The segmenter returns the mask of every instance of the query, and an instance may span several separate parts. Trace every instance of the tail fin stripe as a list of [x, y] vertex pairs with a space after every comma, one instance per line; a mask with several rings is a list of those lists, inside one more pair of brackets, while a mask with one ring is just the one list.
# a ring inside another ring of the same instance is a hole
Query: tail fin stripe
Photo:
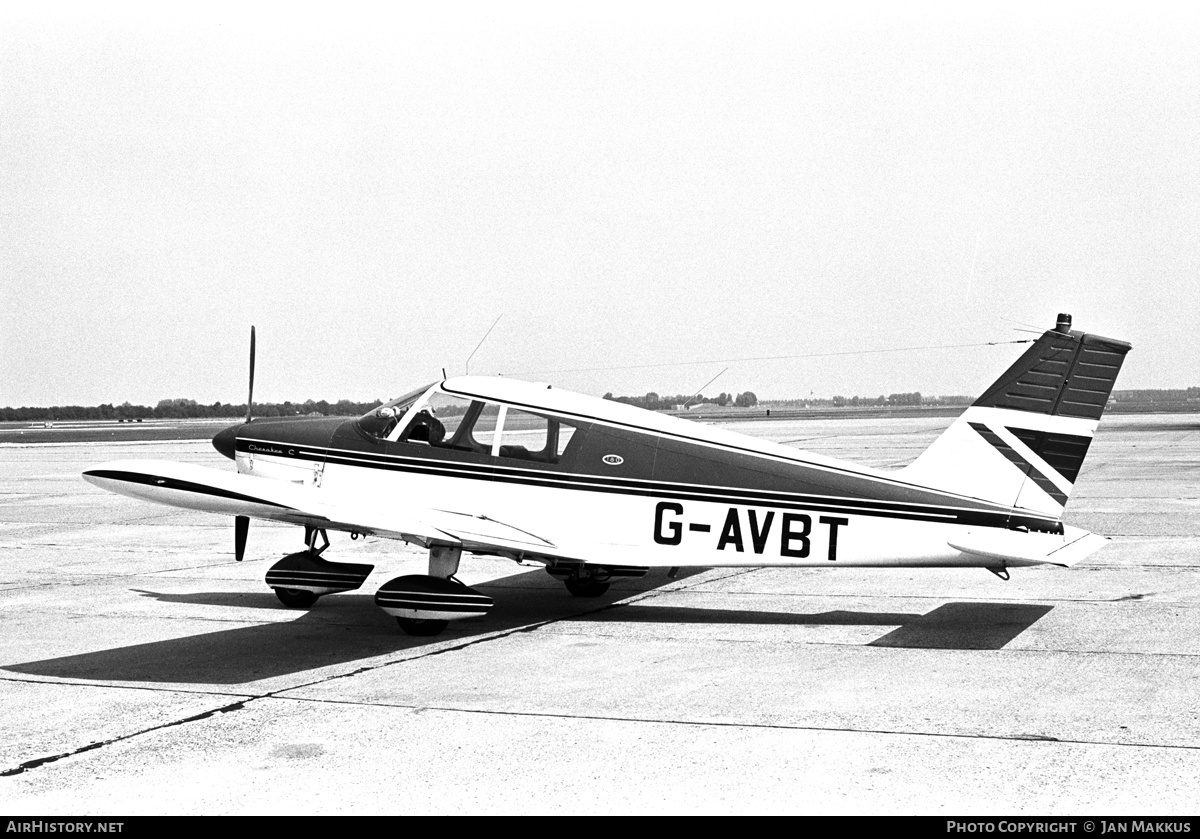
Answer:
[[1008, 426], [1007, 430], [1028, 447], [1068, 481], [1073, 484], [1076, 480], [1084, 459], [1092, 441], [1091, 437], [1039, 431]]
[[980, 434], [984, 439], [1032, 480], [1044, 491], [1059, 504], [1065, 506], [1068, 498], [1054, 483], [986, 426], [976, 422], [969, 422], [970, 427]]

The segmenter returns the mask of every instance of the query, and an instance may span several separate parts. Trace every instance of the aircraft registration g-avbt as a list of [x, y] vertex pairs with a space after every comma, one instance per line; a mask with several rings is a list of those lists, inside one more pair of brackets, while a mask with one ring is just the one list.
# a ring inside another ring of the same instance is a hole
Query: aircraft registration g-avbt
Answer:
[[399, 576], [380, 587], [374, 601], [412, 635], [436, 635], [452, 620], [485, 614], [493, 600], [454, 578], [463, 552], [540, 562], [576, 596], [601, 596], [614, 578], [643, 576], [650, 568], [772, 566], [975, 567], [1007, 577], [1007, 568], [1040, 564], [1071, 566], [1104, 544], [1105, 538], [1062, 523], [1064, 509], [1130, 344], [1070, 330], [1070, 317], [1062, 314], [1056, 327], [1046, 332], [911, 464], [892, 472], [863, 467], [714, 427], [540, 384], [491, 377], [453, 377], [413, 391], [358, 418], [316, 418], [248, 421], [217, 433], [212, 444], [236, 463], [236, 473], [175, 462], [132, 460], [97, 465], [82, 475], [97, 486], [135, 498], [235, 517], [235, 556], [242, 560], [251, 517], [303, 526], [306, 548], [279, 561], [266, 573], [266, 582], [286, 606], [310, 608], [320, 596], [359, 589], [374, 567], [325, 559], [329, 530], [401, 540], [428, 549], [428, 574]]

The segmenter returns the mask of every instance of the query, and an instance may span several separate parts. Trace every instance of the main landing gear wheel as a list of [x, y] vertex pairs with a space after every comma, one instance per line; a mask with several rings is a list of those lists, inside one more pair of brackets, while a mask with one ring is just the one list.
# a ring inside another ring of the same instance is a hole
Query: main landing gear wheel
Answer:
[[319, 596], [313, 592], [302, 589], [292, 589], [280, 587], [276, 587], [274, 590], [279, 600], [286, 606], [293, 608], [305, 608], [310, 607], [315, 604]]
[[448, 620], [410, 618], [396, 617], [397, 622], [405, 633], [412, 636], [427, 637], [436, 635], [443, 631], [448, 625]]
[[610, 586], [610, 582], [600, 582], [590, 579], [571, 577], [564, 581], [567, 589], [573, 596], [593, 598], [601, 596], [606, 593]]

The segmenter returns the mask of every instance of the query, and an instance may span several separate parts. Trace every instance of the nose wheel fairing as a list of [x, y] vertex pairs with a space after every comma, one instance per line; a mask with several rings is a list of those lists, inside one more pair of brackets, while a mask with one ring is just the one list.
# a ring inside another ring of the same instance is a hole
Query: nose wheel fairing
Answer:
[[[487, 614], [493, 604], [493, 599], [453, 578], [461, 557], [461, 548], [437, 545], [430, 548], [428, 574], [405, 575], [388, 581], [375, 594], [376, 605], [395, 619], [407, 634], [419, 636], [437, 635], [450, 621]], [[309, 608], [323, 595], [355, 590], [362, 586], [375, 567], [371, 565], [335, 562], [324, 559], [320, 555], [329, 544], [323, 532], [309, 528], [305, 535], [309, 549], [283, 557], [266, 573], [266, 581], [284, 605], [294, 608]], [[323, 545], [317, 547], [317, 536], [322, 536]]]
[[269, 569], [266, 575], [267, 585], [277, 590], [306, 591], [318, 596], [355, 590], [361, 587], [375, 566], [364, 564], [333, 562], [322, 558], [308, 549], [285, 557]]

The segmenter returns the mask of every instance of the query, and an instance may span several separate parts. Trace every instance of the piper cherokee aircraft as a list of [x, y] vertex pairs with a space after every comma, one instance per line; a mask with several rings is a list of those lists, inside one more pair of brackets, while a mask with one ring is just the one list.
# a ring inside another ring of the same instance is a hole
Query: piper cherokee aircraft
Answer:
[[175, 462], [132, 460], [97, 465], [82, 476], [97, 486], [135, 498], [235, 517], [235, 557], [242, 560], [251, 517], [304, 527], [306, 549], [280, 559], [266, 574], [266, 582], [287, 607], [311, 608], [321, 596], [359, 589], [374, 567], [326, 559], [329, 530], [401, 540], [428, 549], [428, 574], [399, 576], [380, 587], [374, 601], [412, 635], [434, 635], [452, 620], [486, 614], [492, 599], [455, 579], [462, 553], [538, 561], [576, 597], [600, 596], [615, 578], [644, 576], [650, 568], [741, 566], [983, 567], [1007, 580], [1009, 567], [1043, 564], [1070, 566], [1103, 545], [1105, 538], [1062, 523], [1062, 514], [1130, 344], [1071, 330], [1070, 315], [1061, 315], [1055, 328], [1046, 332], [914, 462], [893, 472], [864, 467], [717, 428], [536, 383], [472, 376], [449, 378], [415, 390], [358, 418], [256, 419], [227, 428], [213, 438], [215, 449], [236, 463], [236, 473]]

